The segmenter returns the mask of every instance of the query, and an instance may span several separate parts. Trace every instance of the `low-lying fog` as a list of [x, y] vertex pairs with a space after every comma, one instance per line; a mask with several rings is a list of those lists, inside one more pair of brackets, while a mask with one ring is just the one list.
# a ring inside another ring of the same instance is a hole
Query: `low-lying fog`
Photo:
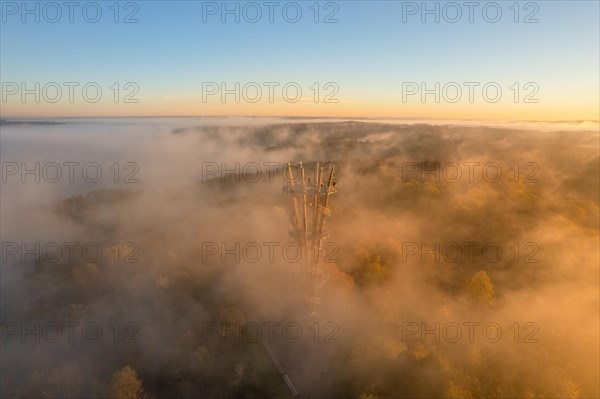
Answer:
[[[1, 397], [114, 397], [130, 391], [139, 397], [289, 397], [288, 390], [265, 350], [240, 332], [242, 327], [255, 322], [265, 339], [268, 323], [300, 323], [305, 343], [281, 342], [274, 344], [301, 397], [313, 396], [369, 398], [414, 397], [488, 398], [599, 397], [599, 132], [575, 126], [459, 125], [250, 118], [59, 119], [53, 123], [6, 123], [2, 126], [1, 253]], [[328, 278], [322, 290], [318, 316], [308, 321], [295, 304], [299, 265], [282, 249], [288, 242], [288, 201], [282, 192], [285, 181], [281, 169], [289, 162], [337, 162], [337, 188], [322, 267]], [[223, 342], [220, 327], [239, 328]]]

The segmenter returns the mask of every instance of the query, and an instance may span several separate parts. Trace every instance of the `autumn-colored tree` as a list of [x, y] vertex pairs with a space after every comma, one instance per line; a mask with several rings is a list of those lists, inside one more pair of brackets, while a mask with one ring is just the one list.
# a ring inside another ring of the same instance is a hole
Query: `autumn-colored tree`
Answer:
[[389, 269], [383, 261], [380, 255], [370, 254], [358, 254], [359, 262], [359, 267], [351, 272], [351, 275], [357, 285], [364, 286], [381, 283], [389, 278]]
[[466, 288], [468, 293], [476, 300], [484, 302], [489, 305], [493, 305], [495, 296], [494, 287], [489, 277], [485, 271], [476, 272], [468, 282]]
[[142, 381], [138, 377], [137, 373], [129, 365], [123, 368], [114, 372], [111, 378], [110, 389], [111, 397], [115, 399], [147, 399], [148, 397], [144, 391]]
[[471, 388], [459, 382], [452, 380], [450, 382], [446, 392], [446, 396], [450, 399], [475, 399], [475, 395], [472, 391]]

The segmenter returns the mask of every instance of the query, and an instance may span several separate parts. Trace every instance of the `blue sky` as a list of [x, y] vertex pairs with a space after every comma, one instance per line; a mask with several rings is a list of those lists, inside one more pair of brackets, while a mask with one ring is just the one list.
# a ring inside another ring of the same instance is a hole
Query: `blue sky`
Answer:
[[[257, 1], [264, 15], [257, 23], [245, 22], [242, 10], [246, 2], [240, 1], [240, 23], [236, 23], [232, 14], [222, 23], [220, 12], [224, 2], [179, 1], [152, 1], [120, 2], [119, 23], [114, 23], [114, 1], [98, 2], [104, 14], [96, 24], [83, 20], [81, 9], [87, 2], [81, 2], [75, 10], [73, 23], [68, 22], [67, 8], [57, 23], [46, 22], [41, 10], [46, 2], [39, 2], [41, 20], [37, 24], [31, 14], [23, 24], [20, 9], [12, 16], [14, 2], [2, 1], [1, 63], [1, 82], [30, 82], [95, 81], [108, 88], [114, 82], [136, 82], [140, 88], [137, 108], [128, 110], [135, 114], [151, 114], [160, 109], [161, 101], [177, 98], [179, 109], [201, 114], [203, 110], [191, 106], [200, 96], [203, 82], [298, 82], [306, 89], [314, 82], [334, 82], [340, 87], [337, 97], [341, 102], [334, 107], [304, 109], [299, 106], [288, 111], [300, 113], [343, 114], [382, 109], [391, 115], [395, 106], [399, 114], [409, 111], [414, 113], [449, 112], [433, 103], [434, 112], [419, 102], [410, 107], [400, 101], [402, 82], [499, 82], [505, 90], [513, 83], [537, 82], [540, 103], [532, 108], [532, 120], [560, 109], [573, 108], [572, 119], [597, 119], [599, 77], [599, 3], [595, 1], [496, 2], [503, 13], [498, 23], [487, 22], [482, 13], [483, 1], [474, 10], [474, 23], [468, 22], [467, 7], [461, 6], [462, 18], [456, 23], [445, 22], [443, 12], [438, 24], [430, 14], [422, 24], [419, 10], [403, 22], [403, 10], [423, 6], [424, 2], [363, 1], [319, 2], [319, 23], [314, 22], [315, 1], [275, 2], [274, 23], [269, 22], [265, 2]], [[48, 107], [8, 100], [2, 103], [3, 114], [68, 113], [66, 105], [53, 111]], [[241, 105], [217, 104], [209, 110], [216, 114], [246, 113]], [[301, 7], [302, 16], [297, 23], [287, 22], [281, 12], [284, 5], [292, 18], [296, 3]], [[497, 104], [490, 112], [511, 118], [514, 104], [507, 104], [504, 110]], [[287, 110], [261, 103], [260, 114], [277, 114]], [[486, 112], [467, 102], [461, 109], [461, 114]], [[127, 113], [127, 109], [113, 104], [113, 111], [98, 107], [98, 112]], [[136, 23], [122, 23], [124, 16], [135, 11]], [[536, 23], [522, 23], [525, 16], [535, 11]], [[339, 23], [323, 23], [323, 18], [332, 12]], [[217, 15], [207, 15], [203, 22], [203, 10], [218, 7]], [[171, 104], [163, 103], [166, 114], [175, 114]], [[519, 24], [513, 21], [515, 8], [519, 10]], [[449, 2], [437, 2], [440, 10]], [[487, 15], [494, 18], [495, 5]], [[427, 7], [435, 7], [436, 2], [427, 2]], [[236, 2], [226, 2], [232, 9]]]

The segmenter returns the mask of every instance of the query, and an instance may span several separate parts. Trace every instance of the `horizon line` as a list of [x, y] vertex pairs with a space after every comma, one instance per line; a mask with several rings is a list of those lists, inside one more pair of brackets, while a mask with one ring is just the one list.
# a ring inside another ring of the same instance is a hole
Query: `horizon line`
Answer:
[[340, 119], [355, 120], [420, 120], [443, 121], [482, 122], [543, 123], [583, 123], [588, 122], [600, 124], [600, 120], [586, 119], [558, 120], [542, 120], [536, 119], [532, 120], [498, 119], [479, 119], [447, 118], [441, 117], [437, 118], [427, 117], [391, 117], [341, 116], [305, 116], [283, 115], [182, 115], [103, 115], [95, 116], [91, 115], [75, 116], [4, 116], [0, 114], [0, 120], [6, 121], [11, 120], [27, 120], [62, 119], [115, 119], [120, 118], [124, 119], [143, 118], [263, 118], [300, 119], [329, 119], [336, 120]]

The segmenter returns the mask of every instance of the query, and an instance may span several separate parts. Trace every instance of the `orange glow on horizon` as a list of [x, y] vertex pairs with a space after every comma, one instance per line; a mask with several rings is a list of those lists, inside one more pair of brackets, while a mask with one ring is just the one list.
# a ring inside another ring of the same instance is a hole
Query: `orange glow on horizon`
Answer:
[[127, 104], [102, 103], [90, 104], [64, 104], [28, 103], [3, 104], [1, 118], [30, 117], [104, 117], [113, 116], [117, 117], [170, 116], [278, 116], [348, 118], [415, 118], [430, 119], [475, 120], [565, 121], [584, 120], [598, 121], [600, 117], [597, 104], [516, 104], [512, 103], [500, 104], [434, 104], [383, 103], [352, 101], [326, 104], [309, 102], [287, 103], [283, 102], [249, 104], [245, 103], [196, 102], [161, 99], [143, 99], [139, 103]]

